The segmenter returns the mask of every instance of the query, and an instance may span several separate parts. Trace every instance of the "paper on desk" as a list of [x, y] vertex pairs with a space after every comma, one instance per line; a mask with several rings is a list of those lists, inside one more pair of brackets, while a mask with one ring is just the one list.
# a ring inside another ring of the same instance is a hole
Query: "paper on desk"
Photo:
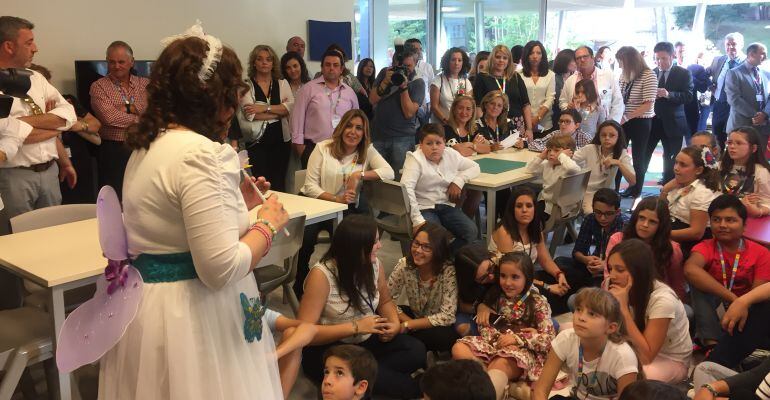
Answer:
[[505, 149], [512, 147], [517, 143], [520, 138], [520, 137], [517, 131], [514, 131], [513, 133], [503, 140], [500, 143], [500, 144], [504, 150]]

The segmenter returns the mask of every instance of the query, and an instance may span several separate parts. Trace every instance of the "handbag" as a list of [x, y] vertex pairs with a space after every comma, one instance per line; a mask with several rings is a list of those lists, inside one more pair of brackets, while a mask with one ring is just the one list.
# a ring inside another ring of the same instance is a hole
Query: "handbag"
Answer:
[[[259, 142], [264, 134], [269, 121], [261, 120], [248, 120], [245, 115], [242, 107], [238, 107], [236, 114], [241, 132], [243, 141], [249, 144]], [[252, 102], [253, 103], [259, 104], [263, 102], [257, 102], [255, 98], [255, 89], [251, 80], [249, 79], [244, 80], [248, 85], [250, 89], [249, 93], [251, 94]]]

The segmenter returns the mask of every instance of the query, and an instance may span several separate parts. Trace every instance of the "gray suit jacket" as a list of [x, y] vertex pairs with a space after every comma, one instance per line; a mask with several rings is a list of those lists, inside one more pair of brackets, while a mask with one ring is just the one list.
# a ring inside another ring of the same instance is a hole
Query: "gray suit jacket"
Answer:
[[[727, 131], [729, 132], [736, 128], [743, 126], [753, 126], [751, 120], [757, 112], [762, 111], [767, 114], [770, 114], [770, 81], [770, 72], [760, 69], [759, 74], [762, 80], [765, 99], [764, 109], [760, 109], [760, 105], [756, 98], [756, 92], [750, 64], [744, 63], [728, 72], [725, 81], [725, 90], [731, 110], [727, 124]], [[770, 126], [767, 122], [763, 125], [759, 126], [755, 126], [766, 138], [770, 133]]]

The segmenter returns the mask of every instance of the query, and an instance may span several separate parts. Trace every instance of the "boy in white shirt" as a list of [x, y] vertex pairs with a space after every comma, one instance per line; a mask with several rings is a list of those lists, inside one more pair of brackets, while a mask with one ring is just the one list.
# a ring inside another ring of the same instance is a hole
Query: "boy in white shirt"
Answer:
[[413, 152], [407, 152], [400, 182], [406, 186], [411, 208], [410, 215], [415, 231], [427, 221], [441, 225], [451, 232], [455, 239], [451, 242], [451, 249], [453, 253], [464, 245], [477, 240], [478, 232], [476, 225], [455, 205], [461, 201], [463, 185], [480, 174], [480, 167], [475, 161], [469, 160], [453, 149], [446, 147], [443, 127], [437, 124], [426, 124], [420, 129], [418, 136], [420, 141], [419, 148]]
[[[554, 195], [553, 191], [556, 183], [561, 179], [567, 176], [580, 172], [581, 168], [572, 158], [574, 152], [576, 148], [576, 141], [570, 136], [553, 136], [546, 143], [546, 149], [537, 156], [528, 162], [526, 168], [528, 173], [535, 175], [542, 175], [543, 188], [539, 195], [538, 199], [537, 208], [542, 218], [543, 224], [549, 219], [553, 204], [552, 200]], [[567, 213], [572, 210], [562, 210], [563, 213]]]

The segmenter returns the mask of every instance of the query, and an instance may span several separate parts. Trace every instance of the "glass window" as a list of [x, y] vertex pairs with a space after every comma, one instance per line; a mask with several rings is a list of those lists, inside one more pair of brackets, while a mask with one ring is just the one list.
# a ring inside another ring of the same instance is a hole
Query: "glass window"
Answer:
[[[540, 22], [539, 17], [540, 0], [443, 0], [441, 6], [437, 52], [436, 57], [438, 61], [445, 51], [452, 47], [464, 48], [472, 56], [477, 52], [483, 50], [489, 50], [498, 44], [504, 44], [510, 48], [515, 45], [522, 45], [531, 40], [538, 38]], [[476, 22], [483, 21], [482, 25]]]

